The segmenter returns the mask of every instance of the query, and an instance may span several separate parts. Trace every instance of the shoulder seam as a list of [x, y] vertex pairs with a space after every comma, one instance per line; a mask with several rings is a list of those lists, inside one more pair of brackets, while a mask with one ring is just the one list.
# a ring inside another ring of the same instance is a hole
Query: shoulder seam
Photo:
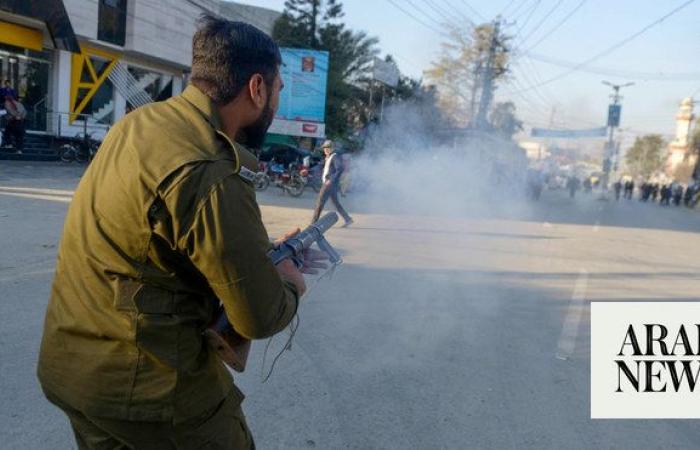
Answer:
[[202, 209], [211, 199], [214, 190], [221, 186], [226, 179], [230, 177], [236, 177], [237, 173], [229, 173], [222, 176], [211, 183], [205, 194], [198, 201], [190, 220], [190, 223], [186, 224], [185, 228], [187, 229], [187, 232], [183, 234], [178, 242], [178, 246], [182, 248], [184, 247], [182, 244], [182, 239], [186, 238], [189, 234], [196, 219], [199, 215]]

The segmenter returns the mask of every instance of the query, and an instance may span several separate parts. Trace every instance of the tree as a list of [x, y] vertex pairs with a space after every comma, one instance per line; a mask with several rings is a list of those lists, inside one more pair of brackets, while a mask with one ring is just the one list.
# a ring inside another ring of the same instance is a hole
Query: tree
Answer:
[[285, 8], [282, 15], [275, 23], [273, 27], [273, 36], [280, 45], [302, 48], [320, 49], [319, 42], [319, 36], [321, 21], [326, 22], [337, 20], [343, 17], [342, 4], [336, 0], [285, 0]]
[[661, 170], [664, 164], [664, 155], [662, 151], [666, 144], [661, 135], [655, 134], [650, 134], [641, 137], [637, 137], [633, 145], [627, 152], [625, 156], [626, 163], [629, 170], [633, 175], [648, 178], [657, 171]]
[[328, 72], [326, 111], [326, 133], [333, 138], [343, 137], [347, 134], [349, 125], [357, 118], [352, 116], [362, 109], [363, 90], [362, 83], [367, 81], [372, 58], [378, 54], [377, 45], [379, 39], [368, 36], [365, 32], [349, 30], [340, 20], [343, 16], [342, 3], [338, 0], [286, 0], [284, 13], [273, 26], [273, 37], [281, 46], [324, 50], [330, 53]]
[[512, 136], [523, 129], [523, 122], [518, 119], [515, 114], [515, 105], [509, 101], [508, 102], [496, 103], [490, 115], [490, 123], [494, 131], [495, 131], [506, 139], [512, 139]]
[[[495, 31], [494, 25], [490, 23], [480, 25], [467, 32], [461, 28], [453, 27], [449, 28], [448, 40], [442, 44], [442, 52], [439, 58], [426, 73], [428, 80], [437, 86], [441, 107], [455, 125], [460, 126], [466, 126], [472, 123], [477, 113], [477, 108], [483, 89], [483, 78], [489, 55]], [[511, 39], [507, 36], [500, 35], [495, 38], [499, 45], [495, 46], [492, 73], [494, 84], [507, 74], [508, 50], [507, 42]]]

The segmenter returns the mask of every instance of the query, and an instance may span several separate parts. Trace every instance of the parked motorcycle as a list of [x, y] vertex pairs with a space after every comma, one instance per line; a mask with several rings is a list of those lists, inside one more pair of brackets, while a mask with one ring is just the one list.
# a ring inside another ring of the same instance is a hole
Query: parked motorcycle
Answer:
[[74, 161], [81, 163], [91, 162], [96, 154], [100, 144], [100, 141], [93, 139], [91, 133], [87, 133], [83, 135], [78, 134], [72, 139], [64, 143], [59, 148], [58, 153], [61, 161], [67, 163]]
[[295, 165], [291, 164], [285, 169], [284, 165], [272, 161], [269, 163], [259, 162], [261, 170], [257, 173], [254, 183], [256, 190], [261, 191], [267, 188], [271, 183], [284, 191], [294, 197], [301, 197], [306, 184], [306, 176], [308, 176], [308, 170], [304, 168], [300, 169]]

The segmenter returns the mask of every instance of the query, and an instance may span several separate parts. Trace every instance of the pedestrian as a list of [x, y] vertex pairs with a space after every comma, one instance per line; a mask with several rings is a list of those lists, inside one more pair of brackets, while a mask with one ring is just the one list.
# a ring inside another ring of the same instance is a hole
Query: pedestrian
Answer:
[[17, 92], [12, 86], [11, 82], [8, 78], [4, 81], [4, 85], [0, 90], [0, 98], [4, 99], [7, 95], [11, 97], [15, 100], [19, 100], [19, 98]]
[[330, 198], [335, 208], [345, 221], [343, 227], [347, 227], [354, 222], [339, 202], [338, 193], [340, 186], [340, 180], [343, 170], [342, 158], [335, 151], [333, 141], [327, 139], [321, 146], [325, 156], [324, 167], [322, 174], [322, 186], [317, 201], [312, 220], [313, 223], [318, 220], [327, 200]]
[[623, 181], [619, 180], [614, 183], [615, 198], [618, 202], [619, 200], [621, 195], [622, 187], [622, 182]]
[[633, 180], [630, 180], [628, 183], [628, 190], [627, 197], [630, 201], [633, 197], [634, 189], [635, 188], [635, 184]]
[[652, 202], [656, 202], [657, 198], [659, 194], [659, 185], [658, 183], [654, 183], [651, 187], [651, 196]]
[[673, 191], [673, 202], [675, 206], [680, 206], [681, 201], [683, 197], [683, 190], [684, 192], [683, 186], [679, 183], [677, 183]]
[[659, 204], [663, 206], [669, 206], [670, 204], [671, 193], [671, 189], [669, 185], [665, 184], [660, 187], [660, 199]]
[[21, 154], [24, 147], [25, 124], [26, 110], [23, 105], [10, 94], [5, 96], [6, 123], [3, 135], [3, 145], [10, 144], [14, 147], [17, 153]]
[[266, 256], [271, 247], [255, 197], [253, 178], [258, 161], [246, 148], [259, 149], [279, 104], [281, 54], [273, 39], [251, 25], [203, 15], [194, 34], [190, 83], [181, 95], [138, 108], [122, 118], [109, 131], [96, 158], [83, 175], [67, 214], [44, 327], [37, 374], [46, 397], [68, 415], [79, 448], [192, 449], [196, 448], [255, 449], [241, 406], [243, 396], [216, 352], [208, 347], [202, 336], [221, 302], [232, 326], [245, 339], [267, 338], [284, 329], [292, 320], [306, 287], [302, 274], [290, 259], [275, 266]]
[[692, 185], [688, 185], [686, 189], [683, 198], [684, 206], [689, 207], [691, 207], [692, 200], [694, 195], [695, 186], [693, 183]]

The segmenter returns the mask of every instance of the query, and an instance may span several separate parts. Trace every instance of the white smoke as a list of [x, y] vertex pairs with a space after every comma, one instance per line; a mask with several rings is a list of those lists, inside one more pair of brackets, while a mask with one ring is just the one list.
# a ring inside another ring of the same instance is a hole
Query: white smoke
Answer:
[[527, 168], [523, 151], [507, 140], [487, 136], [473, 137], [440, 135], [439, 130], [428, 128], [429, 120], [416, 105], [397, 105], [388, 109], [381, 124], [373, 130], [362, 153], [353, 160], [352, 181], [355, 203], [376, 212], [447, 216], [488, 216], [520, 209], [526, 204], [524, 182]]

